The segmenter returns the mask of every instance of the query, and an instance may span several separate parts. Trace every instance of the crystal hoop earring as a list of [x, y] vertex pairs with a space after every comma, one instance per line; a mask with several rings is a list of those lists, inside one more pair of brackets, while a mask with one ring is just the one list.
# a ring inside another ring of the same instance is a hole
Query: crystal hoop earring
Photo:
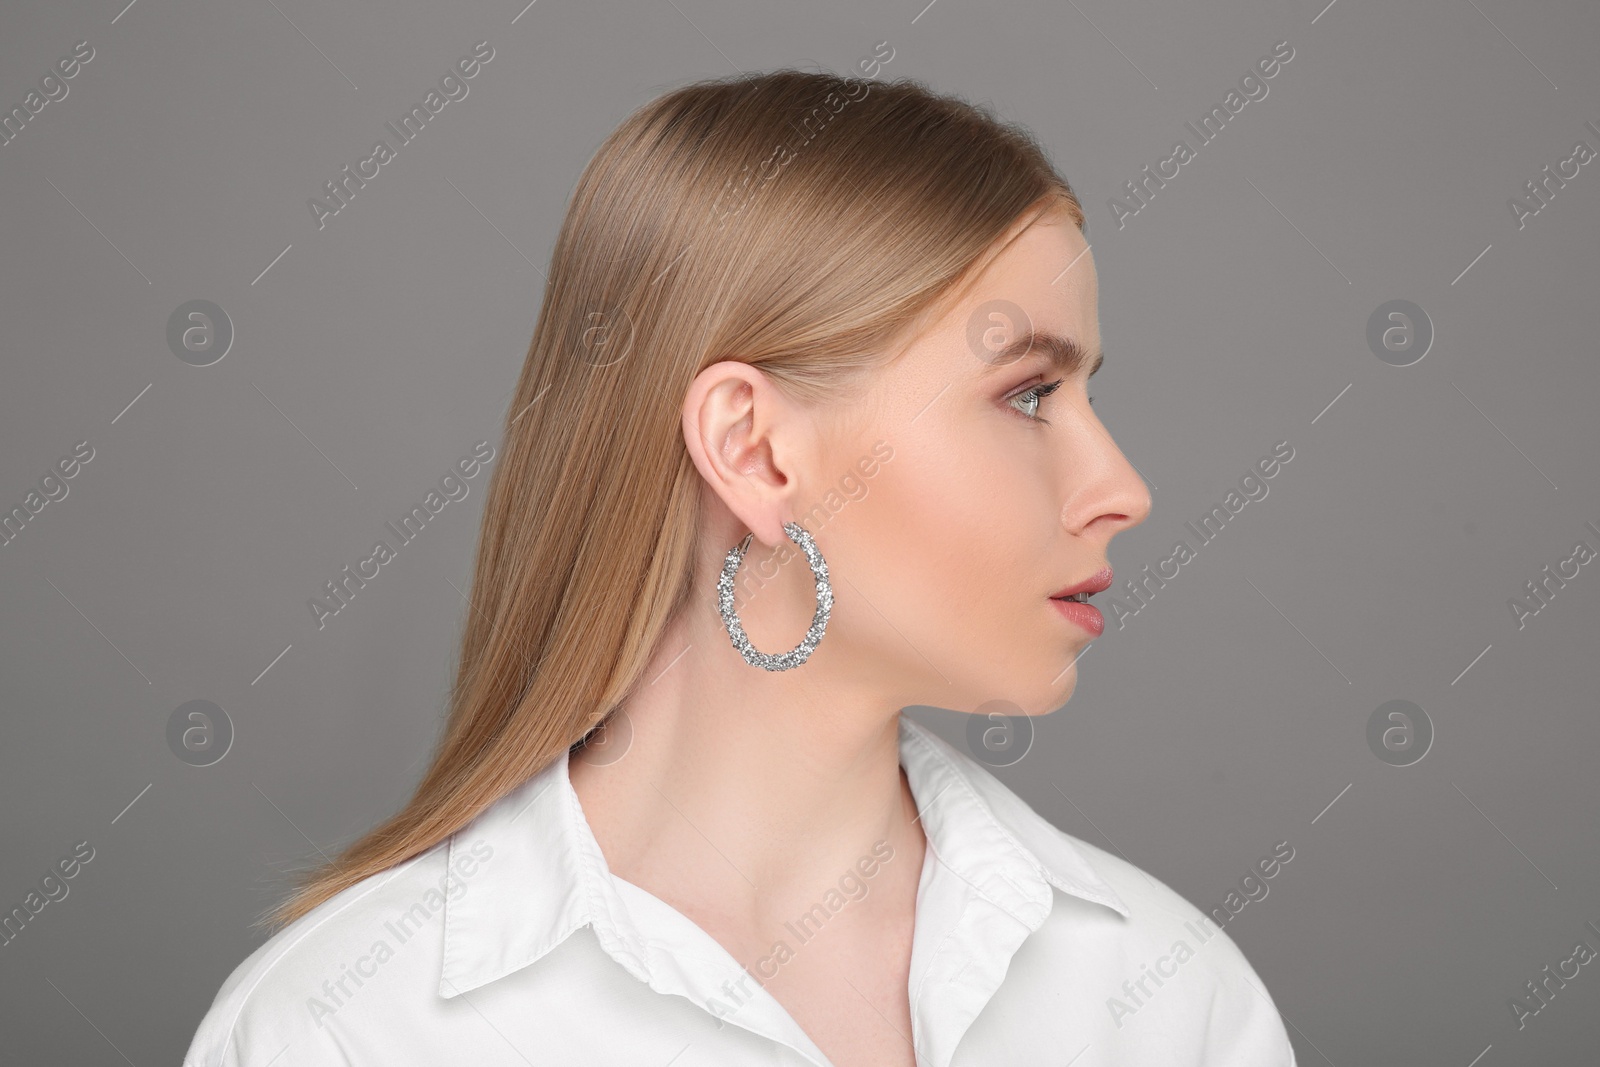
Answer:
[[719, 611], [734, 646], [748, 664], [770, 671], [781, 671], [798, 667], [806, 661], [823, 637], [830, 616], [833, 599], [827, 566], [812, 536], [797, 523], [787, 522], [783, 525], [784, 533], [804, 552], [815, 580], [817, 604], [813, 620], [800, 644], [790, 651], [779, 654], [762, 653], [753, 647], [734, 608], [734, 577], [753, 539], [753, 532], [728, 551], [717, 583]]

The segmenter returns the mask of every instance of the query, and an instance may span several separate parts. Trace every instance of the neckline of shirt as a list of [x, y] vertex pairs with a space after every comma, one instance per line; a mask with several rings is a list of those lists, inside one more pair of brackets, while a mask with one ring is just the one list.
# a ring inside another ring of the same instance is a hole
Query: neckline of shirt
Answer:
[[[584, 816], [564, 753], [449, 839], [448, 878], [466, 882], [465, 891], [448, 893], [439, 994], [451, 998], [531, 965], [585, 925], [591, 926], [603, 949], [635, 977], [655, 987], [665, 965], [640, 932]], [[1071, 842], [977, 763], [902, 713], [899, 719], [900, 755], [932, 856], [982, 897], [1032, 931], [1042, 924], [1052, 908], [1050, 886], [1129, 916], [1128, 907]], [[491, 845], [494, 858], [468, 878], [458, 874], [457, 859], [479, 841]]]

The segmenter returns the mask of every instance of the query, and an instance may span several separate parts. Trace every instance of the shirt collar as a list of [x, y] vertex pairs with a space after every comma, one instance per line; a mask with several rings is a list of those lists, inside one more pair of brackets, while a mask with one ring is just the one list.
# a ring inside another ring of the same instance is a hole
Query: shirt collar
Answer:
[[[570, 781], [565, 753], [449, 839], [448, 878], [465, 886], [448, 892], [439, 994], [449, 999], [534, 963], [581, 927], [591, 925], [603, 949], [635, 977], [653, 985], [651, 955], [621, 897]], [[1031, 929], [1038, 929], [1051, 910], [1050, 887], [1130, 916], [1128, 906], [1094, 870], [1072, 840], [1047, 822], [973, 759], [902, 714], [899, 720], [899, 753], [932, 853], [975, 891]], [[478, 867], [486, 845], [493, 853]]]
[[902, 713], [900, 720], [901, 762], [906, 771], [930, 847], [945, 866], [1027, 926], [1037, 928], [1051, 909], [1049, 885], [1082, 899], [1107, 906], [1127, 918], [1130, 913], [1125, 901], [1096, 873], [1069, 837], [1045, 820], [971, 756], [961, 752]]

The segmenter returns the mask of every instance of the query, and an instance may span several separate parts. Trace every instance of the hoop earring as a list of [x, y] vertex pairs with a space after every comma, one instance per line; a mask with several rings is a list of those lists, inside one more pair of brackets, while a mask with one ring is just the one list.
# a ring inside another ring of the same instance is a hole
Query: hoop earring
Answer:
[[797, 523], [787, 522], [783, 524], [784, 533], [804, 552], [815, 580], [817, 606], [812, 622], [800, 644], [790, 651], [779, 654], [762, 653], [753, 647], [734, 608], [734, 577], [753, 539], [753, 532], [728, 551], [717, 585], [719, 611], [732, 643], [748, 664], [770, 671], [790, 670], [805, 663], [824, 635], [834, 601], [827, 566], [812, 536]]

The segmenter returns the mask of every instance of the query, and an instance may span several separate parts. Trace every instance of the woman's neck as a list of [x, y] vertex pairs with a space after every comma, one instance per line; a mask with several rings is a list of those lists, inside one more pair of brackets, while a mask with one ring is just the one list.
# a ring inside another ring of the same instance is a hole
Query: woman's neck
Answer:
[[[882, 696], [830, 676], [820, 655], [793, 672], [766, 672], [747, 666], [732, 651], [714, 613], [689, 610], [675, 619], [635, 695], [618, 711], [602, 755], [575, 754], [568, 765], [574, 788], [612, 873], [682, 907], [689, 902], [752, 932], [769, 927], [773, 918], [801, 913], [848, 871], [887, 847], [920, 866], [924, 841], [911, 792], [898, 763], [899, 709], [888, 707]], [[901, 861], [893, 883], [903, 886], [916, 875]]]

